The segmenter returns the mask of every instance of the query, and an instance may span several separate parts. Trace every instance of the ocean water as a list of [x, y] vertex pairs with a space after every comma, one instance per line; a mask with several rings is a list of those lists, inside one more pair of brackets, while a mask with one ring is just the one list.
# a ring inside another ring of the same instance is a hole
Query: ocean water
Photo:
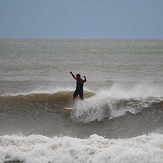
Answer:
[[[163, 60], [163, 41], [159, 40], [63, 40], [0, 40], [0, 162], [9, 163], [13, 162], [22, 163], [110, 163], [163, 163]], [[75, 74], [79, 73], [86, 76], [88, 81], [84, 84], [84, 101], [77, 99], [73, 104], [72, 95], [76, 84], [69, 72], [71, 71]], [[73, 107], [73, 110], [66, 110], [65, 107]]]

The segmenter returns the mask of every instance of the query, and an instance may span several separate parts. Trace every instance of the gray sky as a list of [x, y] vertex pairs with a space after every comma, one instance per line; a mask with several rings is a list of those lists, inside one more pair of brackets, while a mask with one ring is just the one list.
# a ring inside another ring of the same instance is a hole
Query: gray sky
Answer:
[[0, 0], [0, 38], [29, 38], [64, 39], [163, 39], [163, 0]]

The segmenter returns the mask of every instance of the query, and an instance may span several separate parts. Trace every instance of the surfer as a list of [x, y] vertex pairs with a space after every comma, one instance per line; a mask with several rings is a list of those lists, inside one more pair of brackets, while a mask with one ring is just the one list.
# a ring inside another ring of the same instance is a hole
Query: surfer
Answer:
[[73, 100], [75, 100], [75, 99], [79, 94], [80, 99], [83, 100], [83, 86], [84, 84], [87, 80], [85, 76], [83, 76], [84, 78], [84, 80], [82, 79], [80, 74], [76, 74], [76, 77], [71, 71], [70, 73], [72, 76], [76, 81], [76, 89], [73, 94]]

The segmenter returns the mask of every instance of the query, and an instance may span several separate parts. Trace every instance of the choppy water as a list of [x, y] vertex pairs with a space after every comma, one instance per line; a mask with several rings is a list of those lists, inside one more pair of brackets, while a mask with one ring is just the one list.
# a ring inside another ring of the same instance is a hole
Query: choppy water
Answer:
[[[126, 163], [137, 162], [154, 162], [161, 163], [163, 160], [163, 138], [162, 134], [163, 114], [163, 46], [163, 41], [140, 41], [122, 40], [120, 41], [98, 40], [15, 40], [0, 40], [0, 162], [14, 161], [21, 162], [77, 162], [109, 162], [117, 163], [121, 161]], [[70, 71], [87, 76], [88, 81], [85, 85], [85, 97], [84, 101], [77, 100], [74, 105], [74, 110], [66, 110], [63, 108], [72, 106], [72, 96], [75, 86], [75, 82], [68, 72]]]

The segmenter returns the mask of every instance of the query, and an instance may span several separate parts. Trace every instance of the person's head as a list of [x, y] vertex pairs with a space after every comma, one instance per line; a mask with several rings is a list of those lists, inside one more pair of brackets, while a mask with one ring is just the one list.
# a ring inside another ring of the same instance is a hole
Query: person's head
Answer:
[[76, 74], [76, 78], [79, 79], [80, 79], [80, 74]]

